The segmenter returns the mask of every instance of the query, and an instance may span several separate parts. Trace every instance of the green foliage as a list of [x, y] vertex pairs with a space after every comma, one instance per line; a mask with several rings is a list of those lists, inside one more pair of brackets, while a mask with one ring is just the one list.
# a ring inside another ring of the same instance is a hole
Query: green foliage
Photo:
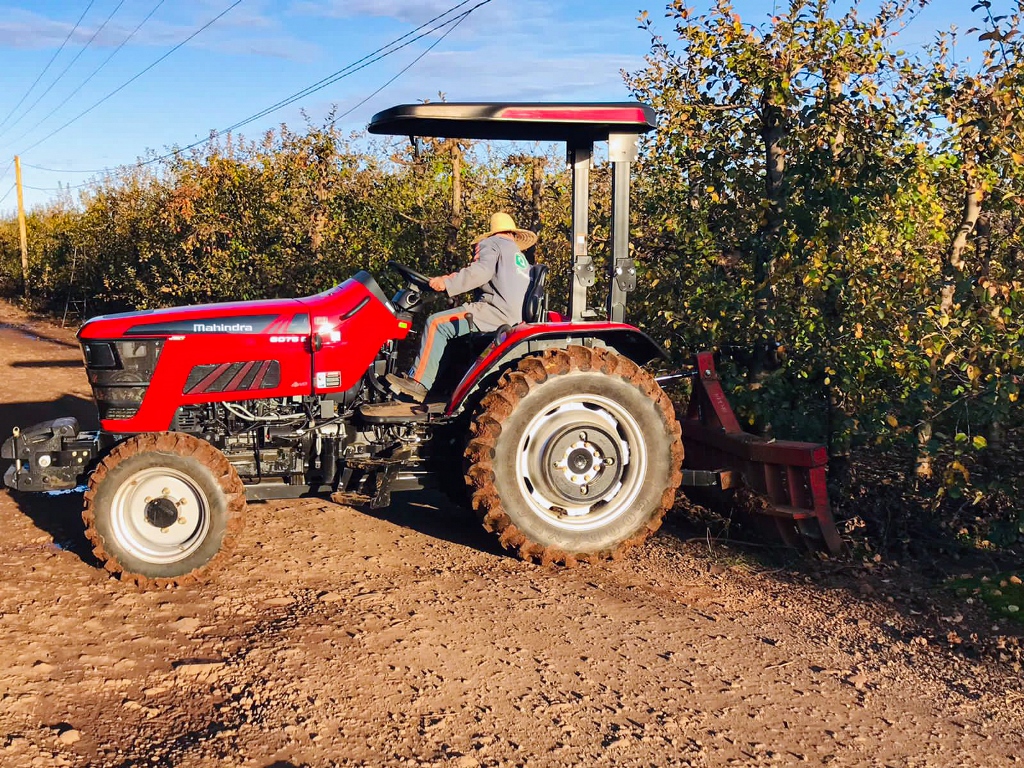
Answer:
[[988, 606], [994, 616], [1024, 625], [1024, 588], [1019, 574], [1009, 573], [1001, 573], [994, 576], [972, 577], [955, 579], [949, 582], [949, 587], [959, 595], [970, 599], [979, 598]]
[[917, 9], [911, 0], [883, 1], [874, 17], [860, 18], [856, 5], [845, 13], [828, 0], [793, 0], [762, 28], [744, 24], [727, 0], [717, 0], [705, 14], [673, 1], [667, 13], [674, 40], [663, 38], [645, 13], [639, 22], [653, 37], [645, 68], [627, 77], [634, 94], [658, 108], [662, 126], [646, 143], [640, 179], [638, 251], [659, 256], [647, 269], [652, 284], [681, 298], [649, 304], [648, 320], [666, 324], [680, 357], [707, 344], [743, 351], [726, 370], [734, 384], [731, 397], [753, 427], [771, 428], [776, 435], [826, 440], [836, 460], [863, 444], [904, 442], [915, 447], [920, 480], [934, 476], [935, 495], [978, 504], [977, 488], [1019, 496], [1024, 478], [991, 470], [987, 455], [1005, 448], [1024, 426], [1019, 400], [1024, 370], [1024, 221], [1024, 167], [1020, 15], [985, 17], [987, 49], [976, 72], [951, 61], [951, 36], [942, 34], [921, 56], [897, 50], [897, 34]]

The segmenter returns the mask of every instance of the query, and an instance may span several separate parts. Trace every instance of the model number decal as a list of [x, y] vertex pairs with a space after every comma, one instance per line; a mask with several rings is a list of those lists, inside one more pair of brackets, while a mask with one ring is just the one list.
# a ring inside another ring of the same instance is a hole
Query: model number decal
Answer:
[[289, 335], [285, 336], [271, 336], [268, 340], [272, 343], [294, 343], [303, 341], [305, 337], [297, 335]]

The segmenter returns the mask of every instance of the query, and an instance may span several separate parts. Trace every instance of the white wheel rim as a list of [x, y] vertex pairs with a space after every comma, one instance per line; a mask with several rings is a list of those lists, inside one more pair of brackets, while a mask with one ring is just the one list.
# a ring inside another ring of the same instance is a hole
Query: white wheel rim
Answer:
[[[569, 395], [556, 400], [529, 421], [519, 442], [515, 470], [518, 487], [530, 510], [548, 524], [565, 531], [580, 532], [595, 530], [608, 525], [628, 512], [642, 489], [648, 466], [647, 448], [640, 426], [632, 414], [617, 402], [597, 394], [584, 393]], [[570, 457], [580, 460], [582, 465], [570, 465]]]
[[187, 474], [174, 469], [161, 467], [142, 469], [132, 474], [118, 488], [112, 501], [112, 523], [114, 535], [119, 543], [131, 556], [151, 564], [170, 564], [186, 559], [201, 546], [210, 530], [210, 504], [206, 494]]

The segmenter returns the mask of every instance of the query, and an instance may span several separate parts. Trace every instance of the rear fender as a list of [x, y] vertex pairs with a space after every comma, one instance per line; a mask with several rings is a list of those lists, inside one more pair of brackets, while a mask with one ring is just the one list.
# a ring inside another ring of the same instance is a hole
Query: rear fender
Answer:
[[457, 386], [446, 409], [446, 415], [456, 415], [477, 399], [473, 396], [486, 387], [511, 364], [523, 357], [553, 348], [565, 348], [571, 345], [608, 347], [643, 366], [655, 359], [667, 359], [667, 353], [645, 333], [630, 325], [606, 322], [587, 322], [583, 323], [557, 323], [525, 324], [515, 327], [510, 333], [498, 338], [482, 352]]

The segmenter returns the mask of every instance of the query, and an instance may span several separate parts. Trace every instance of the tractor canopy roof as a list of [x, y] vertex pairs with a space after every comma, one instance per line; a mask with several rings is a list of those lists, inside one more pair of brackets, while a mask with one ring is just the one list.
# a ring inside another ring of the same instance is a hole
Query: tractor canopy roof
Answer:
[[367, 130], [373, 134], [437, 137], [463, 139], [485, 139], [531, 141], [556, 141], [581, 144], [608, 140], [610, 134], [646, 133], [656, 128], [656, 115], [651, 107], [638, 102], [597, 103], [441, 103], [397, 105], [374, 115]]

